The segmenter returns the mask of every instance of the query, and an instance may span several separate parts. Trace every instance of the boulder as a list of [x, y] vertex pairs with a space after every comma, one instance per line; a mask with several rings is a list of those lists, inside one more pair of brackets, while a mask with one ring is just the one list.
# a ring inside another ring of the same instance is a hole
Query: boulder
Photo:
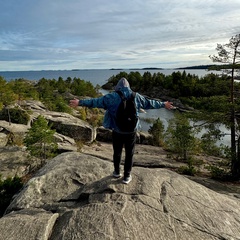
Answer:
[[64, 135], [73, 139], [76, 141], [86, 142], [88, 143], [94, 141], [96, 138], [97, 133], [96, 129], [86, 122], [81, 120], [78, 118], [66, 113], [56, 112], [52, 111], [48, 111], [42, 103], [37, 101], [29, 100], [25, 100], [27, 101], [22, 102], [22, 106], [26, 109], [28, 109], [31, 114], [29, 123], [27, 125], [19, 124], [9, 123], [5, 121], [0, 121], [0, 146], [6, 146], [8, 139], [8, 134], [11, 133], [13, 134], [15, 138], [23, 139], [24, 135], [31, 126], [32, 122], [40, 115], [47, 119], [52, 126], [58, 134]]
[[91, 142], [95, 140], [97, 134], [96, 129], [86, 122], [66, 113], [62, 113], [56, 112], [50, 111], [52, 112], [45, 112], [41, 114], [49, 121], [49, 122], [54, 130], [55, 128], [57, 132], [61, 134], [72, 138], [77, 141], [87, 142]]
[[[96, 140], [102, 142], [112, 142], [112, 131], [103, 127], [98, 127], [97, 130], [97, 135]], [[152, 145], [152, 135], [146, 132], [143, 132], [139, 131], [138, 133], [137, 131], [137, 138], [136, 142], [140, 144]]]
[[45, 211], [41, 209], [28, 209], [24, 210], [21, 210], [17, 212], [12, 213], [1, 219], [0, 220], [1, 224], [3, 224], [5, 229], [3, 231], [1, 226], [1, 231], [0, 240], [12, 240], [17, 239], [17, 235], [19, 240], [24, 239], [28, 240], [35, 239], [39, 239], [48, 240], [51, 235], [53, 227], [59, 215], [58, 213], [53, 214], [49, 212]]
[[[15, 139], [23, 139], [26, 132], [28, 131], [29, 127], [29, 126], [22, 124], [10, 123], [6, 121], [2, 120], [0, 120], [0, 131], [2, 134], [2, 138], [4, 134], [5, 134], [7, 138], [7, 141], [5, 140], [2, 142], [2, 146], [5, 146], [7, 143], [8, 139], [7, 135], [12, 134]], [[3, 144], [6, 143], [5, 145]], [[5, 139], [5, 137], [3, 138]]]
[[5, 133], [0, 132], [0, 147], [3, 147], [7, 145], [8, 139], [8, 135]]
[[37, 112], [47, 111], [47, 109], [45, 105], [41, 102], [36, 100], [32, 100], [28, 99], [29, 100], [24, 100], [18, 103], [22, 106], [29, 111], [30, 110], [34, 112], [36, 111]]
[[[134, 159], [133, 164], [135, 166], [145, 167], [152, 168], [165, 168], [176, 169], [183, 166], [186, 166], [186, 163], [181, 162], [177, 161], [172, 158], [169, 158], [168, 153], [162, 148], [154, 146], [138, 144], [136, 144], [135, 147], [135, 153], [133, 159]], [[84, 145], [81, 150], [83, 153], [103, 159], [112, 162], [113, 156], [113, 148], [111, 143], [101, 142], [97, 142], [96, 144]], [[123, 149], [122, 158], [123, 160], [125, 156], [125, 152]]]
[[134, 166], [132, 172], [133, 180], [128, 185], [122, 184], [121, 179], [114, 179], [111, 175], [113, 168], [112, 163], [84, 153], [69, 152], [59, 155], [50, 161], [41, 169], [35, 175], [24, 187], [20, 193], [16, 195], [5, 214], [0, 220], [0, 240], [28, 239], [73, 240], [89, 239], [108, 240], [129, 239], [133, 240], [146, 239], [156, 240], [163, 239], [174, 239], [183, 240], [190, 239], [199, 240], [240, 239], [239, 233], [240, 223], [240, 203], [238, 198], [234, 199], [224, 194], [220, 194], [170, 170], [155, 168], [145, 168]]
[[56, 132], [54, 135], [54, 137], [58, 147], [58, 153], [61, 153], [71, 151], [78, 151], [78, 148], [76, 143], [74, 139], [58, 133]]
[[23, 177], [35, 170], [41, 166], [41, 160], [29, 155], [29, 154], [25, 149], [25, 148], [14, 146], [6, 146], [8, 147], [0, 148], [0, 173], [3, 179], [5, 179], [8, 177], [15, 177], [13, 176]]
[[97, 135], [96, 140], [102, 142], [112, 142], [112, 131], [101, 126], [102, 127], [98, 127], [97, 130]]
[[35, 101], [31, 101], [27, 100], [24, 102], [24, 106], [28, 109], [32, 111], [30, 118], [31, 118], [31, 122], [35, 120], [39, 115], [41, 115], [50, 122], [48, 123], [51, 124], [53, 129], [56, 129], [57, 132], [61, 134], [72, 138], [77, 141], [87, 142], [91, 142], [96, 139], [96, 129], [86, 122], [70, 114], [61, 112], [49, 111], [47, 110], [41, 102]]

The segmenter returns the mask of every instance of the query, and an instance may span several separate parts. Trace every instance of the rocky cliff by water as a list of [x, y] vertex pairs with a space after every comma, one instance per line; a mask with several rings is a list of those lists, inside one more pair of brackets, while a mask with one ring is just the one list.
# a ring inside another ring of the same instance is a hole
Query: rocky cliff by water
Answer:
[[[161, 148], [148, 145], [137, 144], [134, 159], [134, 164], [132, 173], [133, 179], [129, 185], [122, 184], [121, 179], [114, 179], [111, 175], [113, 170], [111, 138], [111, 133], [103, 129], [96, 129], [68, 114], [50, 112], [38, 105], [33, 112], [35, 117], [39, 114], [43, 115], [57, 127], [58, 148], [62, 149], [60, 154], [49, 161], [32, 175], [18, 194], [14, 196], [4, 215], [0, 220], [0, 240], [34, 240], [38, 239], [47, 240], [78, 240], [83, 239], [116, 240], [120, 239], [169, 240], [175, 239], [184, 240], [240, 239], [240, 190], [230, 184], [219, 183], [210, 179], [198, 177], [189, 177], [178, 174], [175, 170], [185, 164], [169, 158], [168, 154]], [[17, 174], [21, 176], [28, 174], [29, 168], [29, 156], [24, 148], [6, 146], [6, 135], [12, 131], [19, 135], [24, 134], [30, 126], [18, 126], [0, 121], [1, 131], [0, 172], [4, 176]], [[85, 139], [90, 142], [97, 138], [100, 138], [93, 144], [87, 144], [83, 146], [80, 153], [75, 143], [75, 139]], [[139, 141], [146, 142], [149, 136], [140, 136]], [[39, 168], [37, 160], [31, 159], [37, 165], [32, 167]], [[207, 162], [206, 156], [202, 159]], [[31, 106], [33, 110], [33, 102]]]

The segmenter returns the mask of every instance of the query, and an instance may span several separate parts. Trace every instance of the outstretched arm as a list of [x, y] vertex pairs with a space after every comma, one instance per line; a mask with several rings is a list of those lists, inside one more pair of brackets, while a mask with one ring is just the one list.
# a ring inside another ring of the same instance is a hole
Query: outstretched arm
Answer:
[[161, 101], [147, 98], [139, 94], [137, 96], [140, 102], [140, 108], [147, 109], [154, 109], [165, 108], [169, 110], [172, 109], [174, 109], [173, 103], [168, 101], [162, 102]]
[[70, 104], [68, 104], [72, 107], [83, 106], [91, 108], [104, 108], [106, 107], [105, 100], [107, 99], [107, 95], [97, 98], [84, 99], [80, 100], [75, 98], [72, 100], [70, 100]]

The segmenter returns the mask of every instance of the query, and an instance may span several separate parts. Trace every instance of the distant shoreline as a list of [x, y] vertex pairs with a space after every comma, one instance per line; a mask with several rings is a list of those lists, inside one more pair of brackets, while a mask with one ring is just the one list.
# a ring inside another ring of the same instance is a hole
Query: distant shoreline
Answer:
[[[197, 66], [190, 66], [178, 68], [167, 68], [167, 69], [165, 68], [150, 67], [142, 68], [131, 68], [127, 70], [169, 70], [169, 69], [174, 70], [178, 70], [191, 69], [195, 70], [194, 69], [198, 70], [199, 69], [210, 69], [208, 68], [213, 67], [217, 65], [199, 65]], [[126, 69], [122, 68], [112, 68], [108, 70], [123, 70], [123, 71]]]
[[[136, 68], [119, 68], [101, 69], [69, 69], [60, 70], [62, 69], [54, 70], [16, 70], [18, 71], [13, 70], [9, 70], [5, 71], [1, 70], [0, 72], [48, 72], [53, 71], [51, 72], [64, 71], [86, 71], [99, 70], [103, 70], [120, 71], [133, 70], [137, 71], [154, 70], [185, 70], [183, 69], [190, 70], [208, 70], [210, 68], [218, 66], [219, 68], [219, 65], [199, 65], [195, 66], [191, 66], [175, 68], [162, 68], [154, 67]], [[214, 70], [213, 68], [212, 70]]]

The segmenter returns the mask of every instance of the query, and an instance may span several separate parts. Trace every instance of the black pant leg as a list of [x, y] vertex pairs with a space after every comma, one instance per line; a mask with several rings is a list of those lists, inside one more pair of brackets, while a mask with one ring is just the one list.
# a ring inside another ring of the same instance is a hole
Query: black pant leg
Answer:
[[136, 132], [133, 133], [129, 134], [127, 134], [124, 136], [125, 140], [124, 142], [125, 146], [125, 155], [124, 172], [124, 177], [129, 177], [132, 169], [133, 163], [133, 157], [135, 149], [136, 137]]
[[122, 134], [120, 134], [116, 132], [113, 131], [112, 134], [113, 153], [114, 170], [118, 173], [120, 172], [120, 164], [121, 160], [122, 152], [124, 141]]

